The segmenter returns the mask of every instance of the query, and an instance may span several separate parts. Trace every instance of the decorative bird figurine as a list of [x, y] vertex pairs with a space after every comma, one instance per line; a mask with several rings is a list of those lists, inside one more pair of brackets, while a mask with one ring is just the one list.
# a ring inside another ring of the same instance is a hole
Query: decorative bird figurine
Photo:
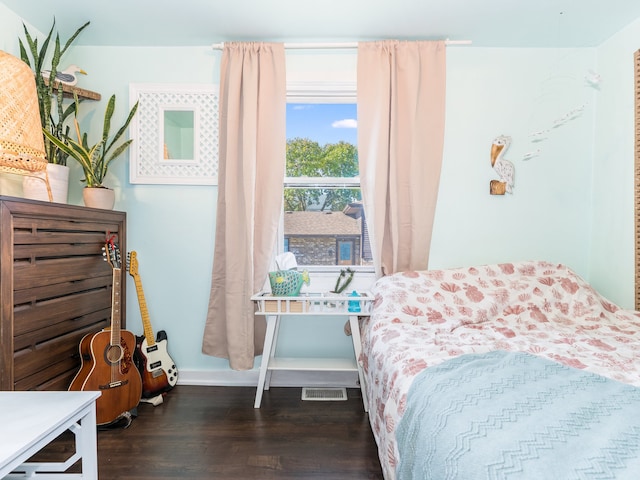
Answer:
[[[78, 79], [76, 73], [78, 73], [86, 75], [87, 73], [76, 65], [75, 64], [69, 66], [63, 70], [56, 72], [56, 80], [63, 84], [72, 86], [76, 85]], [[42, 73], [43, 77], [49, 78], [51, 72], [48, 70], [43, 70]]]
[[511, 137], [504, 135], [499, 135], [493, 142], [491, 149], [491, 165], [499, 176], [500, 180], [503, 184], [507, 193], [511, 193], [514, 185], [514, 165], [509, 161], [503, 158], [506, 150], [507, 150], [511, 142]]

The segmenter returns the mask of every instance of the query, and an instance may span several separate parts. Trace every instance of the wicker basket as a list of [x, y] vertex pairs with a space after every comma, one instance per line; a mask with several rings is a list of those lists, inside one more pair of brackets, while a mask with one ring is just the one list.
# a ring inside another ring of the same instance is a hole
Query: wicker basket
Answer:
[[39, 110], [37, 92], [33, 71], [21, 60], [5, 52], [0, 51], [0, 114], [0, 172], [10, 173], [31, 176], [38, 172], [44, 172], [43, 178], [39, 177], [46, 183], [49, 200], [53, 200], [47, 172], [47, 160], [45, 155], [42, 129]]
[[0, 164], [5, 170], [14, 169], [16, 173], [45, 171], [47, 163], [44, 150], [44, 144], [34, 75], [31, 69], [21, 60], [5, 52], [0, 51], [0, 98]]

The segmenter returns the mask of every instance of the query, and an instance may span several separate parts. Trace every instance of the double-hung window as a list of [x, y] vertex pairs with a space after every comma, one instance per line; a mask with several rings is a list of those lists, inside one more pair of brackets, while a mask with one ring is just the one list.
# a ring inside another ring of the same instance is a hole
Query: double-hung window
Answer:
[[290, 251], [295, 255], [298, 265], [306, 268], [324, 266], [326, 270], [332, 271], [349, 266], [364, 270], [372, 270], [372, 259], [366, 222], [360, 189], [357, 148], [356, 85], [321, 84], [312, 86], [306, 85], [289, 85], [287, 99], [287, 147], [281, 251]]

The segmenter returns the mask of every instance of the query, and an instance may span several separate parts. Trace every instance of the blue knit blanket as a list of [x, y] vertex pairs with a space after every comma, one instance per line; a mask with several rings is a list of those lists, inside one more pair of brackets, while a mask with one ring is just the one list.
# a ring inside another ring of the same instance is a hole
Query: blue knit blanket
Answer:
[[446, 480], [514, 479], [523, 480], [619, 479], [640, 480], [640, 389], [528, 354], [495, 351], [484, 354], [463, 355], [421, 372], [416, 378], [408, 394], [407, 407], [396, 431], [400, 459], [396, 472], [397, 480]]

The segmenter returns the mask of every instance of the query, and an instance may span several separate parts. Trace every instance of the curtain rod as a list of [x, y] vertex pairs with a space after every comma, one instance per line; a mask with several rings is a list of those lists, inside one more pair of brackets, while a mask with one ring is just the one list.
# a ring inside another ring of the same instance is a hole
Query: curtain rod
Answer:
[[[342, 43], [284, 43], [285, 49], [357, 49], [358, 43], [356, 42], [346, 42]], [[449, 40], [445, 40], [445, 46], [466, 45], [472, 45], [472, 40], [459, 40], [455, 41]], [[212, 49], [217, 50], [222, 50], [224, 46], [224, 42], [212, 44]]]

